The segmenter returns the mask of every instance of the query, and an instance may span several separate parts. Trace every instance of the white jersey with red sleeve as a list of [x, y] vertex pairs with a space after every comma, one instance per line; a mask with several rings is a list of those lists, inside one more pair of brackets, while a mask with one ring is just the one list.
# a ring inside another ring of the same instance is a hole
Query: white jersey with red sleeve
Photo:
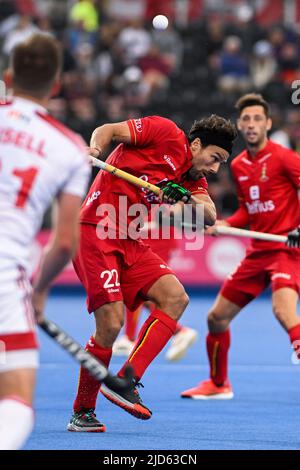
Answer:
[[45, 109], [31, 101], [19, 98], [13, 98], [12, 102], [0, 106], [0, 275], [0, 373], [6, 371], [19, 368], [36, 368], [38, 364], [37, 345], [34, 316], [31, 301], [31, 287], [28, 277], [28, 261], [31, 243], [41, 225], [44, 213], [56, 195], [66, 193], [83, 197], [87, 186], [90, 170], [82, 140], [47, 114]]
[[0, 106], [0, 249], [1, 271], [5, 266], [13, 264], [27, 268], [29, 247], [42, 222], [44, 212], [49, 207], [55, 196], [62, 192], [84, 197], [90, 173], [83, 140], [50, 116], [44, 108], [29, 100], [13, 97], [12, 101]]
[[[231, 226], [241, 226], [243, 222], [249, 224], [251, 230], [285, 235], [300, 224], [300, 208], [298, 192], [300, 188], [300, 157], [297, 153], [269, 140], [267, 145], [252, 158], [246, 150], [234, 159], [231, 166], [234, 178], [236, 182], [239, 198], [240, 210], [227, 219]], [[284, 244], [257, 240], [252, 240], [253, 248], [268, 250], [284, 248]]]

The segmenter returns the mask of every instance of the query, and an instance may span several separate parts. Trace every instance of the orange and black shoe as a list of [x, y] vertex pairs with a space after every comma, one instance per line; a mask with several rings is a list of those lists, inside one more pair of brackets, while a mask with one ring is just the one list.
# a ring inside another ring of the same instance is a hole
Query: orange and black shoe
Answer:
[[137, 389], [139, 387], [143, 387], [142, 384], [134, 380], [132, 384], [132, 388], [126, 391], [115, 391], [112, 387], [110, 388], [106, 385], [102, 383], [100, 390], [103, 395], [109, 400], [116, 405], [120, 407], [138, 419], [146, 420], [151, 419], [152, 413], [143, 403]]

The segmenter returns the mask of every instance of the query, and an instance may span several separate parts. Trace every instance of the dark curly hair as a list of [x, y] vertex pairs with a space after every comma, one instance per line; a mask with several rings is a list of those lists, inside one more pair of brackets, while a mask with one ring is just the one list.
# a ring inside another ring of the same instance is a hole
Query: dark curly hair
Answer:
[[191, 144], [196, 138], [199, 138], [203, 147], [210, 145], [216, 145], [227, 150], [230, 154], [232, 150], [233, 143], [237, 136], [237, 132], [236, 127], [231, 121], [224, 118], [220, 116], [214, 114], [210, 116], [196, 121], [195, 121], [190, 130], [188, 134], [188, 139]]

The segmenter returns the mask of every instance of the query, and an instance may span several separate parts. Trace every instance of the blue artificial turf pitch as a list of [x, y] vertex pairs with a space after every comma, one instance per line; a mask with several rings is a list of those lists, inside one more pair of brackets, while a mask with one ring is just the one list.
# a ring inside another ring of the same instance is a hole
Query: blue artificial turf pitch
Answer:
[[[229, 401], [194, 401], [180, 398], [180, 392], [195, 385], [208, 376], [208, 371], [205, 347], [206, 327], [206, 315], [214, 299], [211, 295], [193, 296], [182, 322], [199, 330], [199, 339], [179, 363], [169, 363], [164, 359], [165, 350], [150, 366], [143, 378], [144, 388], [140, 392], [144, 402], [153, 412], [153, 417], [148, 421], [138, 420], [109, 402], [100, 394], [98, 398], [97, 417], [106, 424], [107, 432], [102, 434], [67, 432], [66, 426], [70, 417], [78, 379], [78, 365], [50, 339], [40, 332], [41, 354], [41, 366], [39, 371], [35, 402], [36, 416], [35, 429], [24, 449], [79, 449], [90, 450], [143, 449], [147, 450], [212, 449], [300, 449], [299, 425], [300, 403], [300, 365], [294, 365], [291, 359], [292, 351], [288, 336], [272, 316], [270, 298], [263, 297], [252, 302], [231, 325], [232, 343], [230, 354], [230, 377], [236, 397]], [[94, 328], [93, 318], [86, 313], [84, 296], [65, 294], [51, 294], [47, 307], [47, 315], [84, 345]], [[120, 358], [114, 358], [111, 365], [112, 371], [117, 371], [123, 362]]]

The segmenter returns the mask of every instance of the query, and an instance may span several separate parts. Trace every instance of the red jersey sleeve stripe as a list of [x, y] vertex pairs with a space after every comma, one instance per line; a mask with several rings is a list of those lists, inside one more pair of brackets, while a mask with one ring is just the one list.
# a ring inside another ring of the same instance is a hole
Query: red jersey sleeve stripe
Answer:
[[85, 151], [84, 142], [82, 138], [70, 129], [65, 126], [50, 115], [41, 113], [42, 112], [36, 111], [36, 114], [42, 119], [57, 130], [67, 138], [81, 151]]
[[135, 128], [133, 123], [132, 120], [128, 120], [127, 122], [128, 124], [131, 136], [131, 144], [132, 142], [135, 146], [137, 142], [137, 141]]

